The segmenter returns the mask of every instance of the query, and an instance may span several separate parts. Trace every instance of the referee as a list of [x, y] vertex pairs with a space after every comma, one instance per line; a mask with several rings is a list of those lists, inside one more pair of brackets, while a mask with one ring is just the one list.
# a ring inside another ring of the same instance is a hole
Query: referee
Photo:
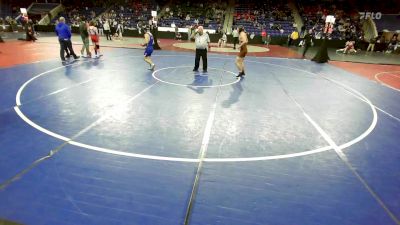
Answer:
[[69, 26], [65, 24], [65, 20], [64, 16], [59, 18], [59, 22], [56, 26], [56, 27], [55, 31], [59, 39], [60, 47], [60, 55], [62, 62], [65, 62], [65, 58], [64, 53], [66, 49], [68, 49], [70, 53], [74, 58], [74, 59], [78, 59], [79, 57], [74, 52], [73, 47], [72, 49], [71, 35], [71, 31]]
[[203, 66], [203, 72], [207, 72], [207, 49], [210, 48], [210, 44], [209, 46], [210, 40], [208, 34], [203, 32], [203, 27], [199, 26], [197, 31], [196, 32], [192, 34], [192, 40], [193, 38], [195, 39], [196, 49], [195, 66], [193, 70], [194, 72], [198, 72], [200, 57], [202, 58]]

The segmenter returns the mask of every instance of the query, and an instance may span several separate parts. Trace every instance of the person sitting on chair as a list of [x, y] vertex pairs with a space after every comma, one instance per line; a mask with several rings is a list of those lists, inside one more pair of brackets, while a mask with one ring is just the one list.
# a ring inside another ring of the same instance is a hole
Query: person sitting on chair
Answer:
[[180, 32], [176, 32], [175, 35], [175, 39], [177, 40], [181, 40], [182, 38], [182, 36]]
[[181, 34], [180, 34], [178, 26], [175, 26], [175, 39], [177, 40], [181, 40], [182, 38]]
[[391, 53], [395, 51], [396, 51], [396, 50], [398, 46], [397, 36], [398, 37], [396, 34], [394, 34], [391, 39], [388, 46], [386, 52], [384, 53]]
[[225, 32], [223, 32], [223, 34], [221, 38], [219, 39], [218, 43], [218, 47], [221, 47], [223, 44], [223, 47], [225, 47], [227, 42], [227, 36]]

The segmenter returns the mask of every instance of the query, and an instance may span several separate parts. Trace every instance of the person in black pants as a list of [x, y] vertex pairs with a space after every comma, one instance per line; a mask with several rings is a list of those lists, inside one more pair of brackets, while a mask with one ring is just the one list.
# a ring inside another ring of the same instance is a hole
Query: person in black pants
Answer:
[[232, 31], [233, 41], [234, 46], [233, 48], [235, 51], [236, 47], [236, 46], [239, 42], [239, 33], [237, 28], [236, 28]]
[[194, 38], [195, 40], [196, 48], [195, 65], [193, 70], [194, 72], [198, 72], [200, 57], [201, 57], [203, 64], [203, 72], [207, 72], [207, 49], [211, 48], [210, 47], [209, 45], [210, 41], [208, 34], [203, 32], [203, 27], [199, 26], [197, 31], [192, 34], [192, 39]]
[[318, 63], [325, 63], [329, 61], [330, 59], [328, 54], [327, 43], [327, 36], [325, 33], [322, 38], [322, 42], [317, 53], [312, 60]]
[[69, 27], [65, 23], [65, 19], [64, 17], [60, 17], [59, 19], [59, 23], [57, 24], [56, 29], [55, 31], [58, 37], [60, 45], [60, 57], [63, 63], [64, 61], [65, 63], [65, 57], [64, 55], [65, 49], [68, 49], [70, 53], [74, 58], [74, 59], [78, 59], [79, 57], [74, 52], [73, 47], [72, 49], [71, 35], [71, 31]]
[[312, 31], [311, 30], [307, 32], [304, 37], [304, 47], [303, 53], [302, 55], [304, 59], [305, 57], [305, 55], [311, 45], [312, 41], [311, 31], [312, 33]]

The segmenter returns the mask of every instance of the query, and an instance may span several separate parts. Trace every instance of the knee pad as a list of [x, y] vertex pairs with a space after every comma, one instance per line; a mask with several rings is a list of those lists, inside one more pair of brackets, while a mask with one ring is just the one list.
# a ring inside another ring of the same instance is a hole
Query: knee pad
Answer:
[[96, 46], [96, 49], [100, 49], [100, 47], [97, 43], [95, 46]]

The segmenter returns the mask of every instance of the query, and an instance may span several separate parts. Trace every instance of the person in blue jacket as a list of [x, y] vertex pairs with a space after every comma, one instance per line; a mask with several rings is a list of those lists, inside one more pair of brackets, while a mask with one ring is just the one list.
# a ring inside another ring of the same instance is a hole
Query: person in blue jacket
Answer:
[[65, 58], [64, 53], [66, 49], [68, 49], [70, 53], [74, 58], [74, 59], [78, 59], [79, 57], [74, 52], [73, 47], [72, 49], [71, 35], [71, 31], [69, 26], [65, 23], [65, 19], [64, 17], [60, 17], [59, 19], [59, 23], [56, 26], [55, 31], [58, 37], [60, 45], [60, 55], [62, 62], [65, 62]]

